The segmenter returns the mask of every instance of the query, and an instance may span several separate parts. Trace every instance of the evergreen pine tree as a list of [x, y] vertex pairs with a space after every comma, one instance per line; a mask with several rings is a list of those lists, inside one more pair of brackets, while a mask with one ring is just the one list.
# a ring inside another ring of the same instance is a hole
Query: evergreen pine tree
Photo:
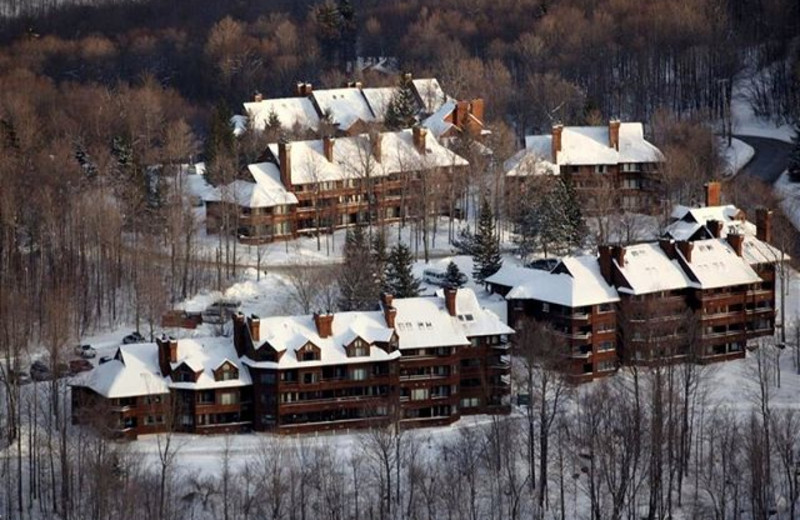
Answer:
[[391, 294], [398, 298], [405, 298], [418, 296], [420, 288], [420, 280], [413, 276], [412, 270], [413, 258], [410, 249], [404, 243], [400, 243], [392, 248], [388, 261], [386, 271], [386, 284]]
[[795, 124], [794, 130], [795, 134], [792, 139], [793, 147], [790, 153], [788, 161], [788, 169], [789, 177], [792, 182], [800, 182], [800, 121]]
[[475, 237], [474, 251], [473, 256], [473, 278], [477, 283], [482, 283], [490, 276], [498, 271], [502, 265], [502, 259], [500, 253], [498, 240], [495, 236], [494, 218], [491, 207], [487, 199], [484, 196], [480, 212], [478, 227]]
[[465, 255], [472, 256], [474, 253], [475, 236], [471, 231], [469, 226], [460, 230], [458, 236], [454, 238], [452, 244], [456, 251], [461, 255]]
[[205, 148], [205, 157], [207, 164], [211, 164], [219, 156], [232, 155], [234, 147], [234, 135], [231, 126], [231, 119], [233, 115], [227, 104], [221, 101], [216, 105], [211, 117], [209, 128], [209, 132]]
[[467, 283], [467, 277], [458, 267], [452, 260], [448, 265], [446, 270], [444, 284], [445, 287], [454, 288], [461, 288]]
[[339, 308], [344, 311], [363, 310], [375, 309], [379, 296], [378, 278], [372, 256], [370, 251], [368, 239], [361, 226], [357, 226], [347, 232], [343, 251], [344, 255], [344, 262], [338, 277], [338, 282], [340, 291]]
[[371, 247], [371, 257], [376, 279], [376, 284], [380, 292], [391, 292], [386, 283], [386, 269], [389, 258], [385, 233], [379, 232], [373, 236]]
[[388, 104], [384, 121], [387, 128], [391, 130], [397, 130], [409, 128], [415, 125], [417, 121], [417, 104], [410, 76], [403, 75], [398, 86], [398, 89]]

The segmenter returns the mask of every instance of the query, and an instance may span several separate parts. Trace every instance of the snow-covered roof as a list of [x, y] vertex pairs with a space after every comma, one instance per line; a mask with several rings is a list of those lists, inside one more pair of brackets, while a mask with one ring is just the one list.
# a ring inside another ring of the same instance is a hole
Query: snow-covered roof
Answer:
[[541, 270], [508, 266], [503, 266], [500, 271], [488, 278], [486, 282], [512, 287], [506, 297], [508, 299], [531, 299], [575, 308], [619, 301], [618, 295], [613, 286], [609, 285], [601, 275], [597, 258], [590, 255], [575, 257], [564, 257], [552, 272]]
[[339, 125], [340, 130], [347, 130], [358, 121], [367, 122], [374, 122], [376, 119], [360, 89], [353, 87], [328, 89], [313, 91], [312, 96], [323, 115], [330, 114], [333, 123]]
[[[460, 166], [468, 165], [467, 161], [442, 145], [429, 133], [426, 136], [426, 154], [420, 154], [413, 143], [412, 129], [382, 133], [381, 148], [381, 161], [370, 159], [371, 147], [368, 135], [364, 134], [356, 136], [336, 138], [333, 144], [333, 161], [328, 161], [324, 154], [323, 140], [298, 141], [291, 143], [291, 172], [292, 184], [312, 184], [320, 182], [362, 178], [365, 165], [370, 165], [370, 176], [385, 176], [395, 173], [429, 169], [437, 167]], [[274, 158], [279, 158], [278, 144], [270, 144], [269, 148]]]
[[[315, 324], [313, 315], [268, 317], [260, 319], [260, 336], [257, 342], [257, 347], [267, 343], [278, 352], [285, 352], [277, 362], [257, 362], [246, 357], [241, 359], [249, 366], [271, 368], [286, 368], [363, 363], [384, 361], [399, 358], [399, 352], [388, 353], [379, 347], [371, 346], [368, 356], [348, 358], [344, 347], [358, 337], [370, 344], [377, 342], [389, 342], [394, 333], [393, 329], [387, 327], [383, 313], [379, 311], [361, 312], [355, 311], [334, 313], [332, 324], [332, 336], [320, 338]], [[310, 343], [320, 349], [320, 361], [298, 361], [296, 351]]]
[[535, 153], [531, 153], [526, 149], [518, 152], [508, 159], [504, 164], [506, 175], [511, 176], [546, 175], [558, 175], [560, 172], [557, 166], [540, 155]]
[[248, 120], [247, 116], [239, 115], [232, 116], [230, 121], [233, 128], [233, 134], [238, 137], [245, 133], [247, 129]]
[[240, 206], [252, 208], [261, 207], [271, 207], [280, 205], [297, 204], [298, 200], [292, 192], [287, 191], [280, 180], [280, 173], [277, 166], [273, 163], [266, 162], [248, 165], [248, 169], [255, 182], [250, 182], [238, 179], [226, 185], [221, 186], [209, 192], [204, 200], [209, 201], [231, 201]]
[[451, 317], [446, 309], [444, 299], [436, 297], [417, 297], [398, 299], [394, 300], [392, 305], [397, 309], [397, 315], [395, 319], [395, 326], [400, 342], [400, 349], [461, 346], [468, 345], [469, 341], [458, 323], [457, 318]]
[[244, 103], [245, 112], [251, 117], [254, 129], [263, 130], [269, 121], [272, 112], [276, 114], [283, 129], [291, 131], [296, 126], [306, 129], [312, 129], [316, 130], [319, 126], [320, 118], [318, 113], [310, 99], [306, 97], [291, 97], [285, 98], [265, 99], [261, 101]]
[[656, 147], [644, 139], [643, 124], [634, 122], [620, 124], [619, 135], [619, 149], [609, 146], [609, 126], [589, 126], [563, 127], [561, 138], [561, 149], [557, 154], [556, 161], [552, 156], [552, 134], [526, 136], [525, 152], [534, 156], [536, 162], [547, 163], [539, 169], [535, 168], [521, 170], [518, 166], [522, 161], [521, 157], [506, 168], [515, 171], [517, 175], [531, 173], [547, 173], [557, 165], [614, 165], [624, 163], [645, 163], [660, 162], [664, 160], [663, 155]]
[[[199, 390], [204, 389], [238, 387], [252, 384], [248, 369], [238, 362], [238, 355], [230, 338], [220, 337], [212, 338], [190, 339], [178, 339], [177, 362], [170, 364], [173, 370], [185, 363], [192, 370], [199, 373], [196, 382], [180, 382], [169, 380], [169, 388]], [[224, 362], [228, 362], [238, 369], [238, 379], [215, 381], [214, 371], [220, 367]]]
[[790, 256], [782, 252], [768, 243], [760, 240], [754, 236], [745, 234], [742, 247], [742, 257], [751, 265], [779, 262], [790, 260]]
[[615, 259], [614, 262], [630, 287], [620, 287], [618, 291], [639, 295], [662, 291], [681, 289], [689, 287], [691, 282], [677, 260], [670, 259], [657, 243], [643, 243], [626, 247], [626, 252], [624, 258], [624, 266], [620, 267]]
[[[709, 239], [692, 242], [691, 261], [684, 264], [692, 280], [691, 286], [696, 288], [707, 289], [748, 284], [760, 282], [761, 278], [750, 266], [748, 262], [739, 257], [725, 239]], [[685, 261], [685, 257], [678, 247], [676, 249], [677, 253]]]
[[151, 394], [165, 394], [169, 391], [165, 379], [161, 376], [158, 361], [157, 345], [150, 343], [142, 343], [119, 346], [118, 355], [113, 359], [77, 376], [73, 382], [74, 386], [88, 387], [97, 393], [107, 398], [122, 398], [140, 396]]
[[671, 214], [672, 221], [665, 230], [665, 235], [676, 240], [688, 240], [695, 236], [698, 231], [702, 229], [704, 237], [709, 238], [713, 236], [707, 226], [708, 221], [714, 220], [724, 223], [720, 234], [723, 238], [730, 233], [749, 235], [756, 235], [756, 225], [744, 219], [744, 214], [736, 206], [732, 205], [700, 207], [696, 208], [680, 205], [676, 205]]
[[419, 98], [423, 105], [423, 112], [430, 114], [435, 113], [447, 99], [447, 97], [436, 78], [429, 78], [427, 79], [413, 79], [412, 84]]
[[450, 116], [456, 107], [455, 100], [449, 99], [442, 104], [437, 111], [423, 121], [422, 125], [428, 129], [435, 137], [439, 138], [456, 125], [446, 119]]
[[384, 121], [387, 109], [393, 97], [398, 89], [395, 87], [378, 87], [376, 88], [362, 88], [361, 91], [369, 106], [376, 121], [380, 122]]
[[[466, 337], [513, 334], [514, 330], [504, 323], [494, 312], [481, 306], [477, 297], [472, 289], [465, 288], [457, 290], [456, 297], [456, 317], [450, 317], [457, 322], [457, 326]], [[444, 298], [444, 291], [437, 291], [437, 297]]]

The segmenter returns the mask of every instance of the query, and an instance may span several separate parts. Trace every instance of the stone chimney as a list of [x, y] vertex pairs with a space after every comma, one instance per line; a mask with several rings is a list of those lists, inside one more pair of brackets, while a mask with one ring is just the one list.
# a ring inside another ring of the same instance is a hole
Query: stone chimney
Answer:
[[706, 207], [719, 206], [721, 205], [721, 184], [717, 181], [713, 181], [705, 184], [705, 203]]
[[728, 243], [739, 257], [741, 257], [743, 253], [743, 247], [744, 235], [737, 233], [728, 233], [727, 238]]
[[609, 146], [614, 149], [619, 150], [619, 137], [621, 122], [618, 120], [610, 120], [608, 124], [609, 138]]
[[395, 328], [395, 322], [397, 313], [397, 309], [393, 307], [389, 306], [384, 306], [384, 315], [387, 327], [391, 328]]
[[382, 155], [382, 134], [379, 132], [373, 132], [369, 134], [370, 146], [370, 150], [374, 160], [380, 163]]
[[166, 377], [171, 374], [170, 357], [171, 359], [170, 346], [170, 340], [163, 333], [160, 338], [156, 338], [156, 342], [158, 350], [158, 360], [159, 366], [162, 376]]
[[771, 242], [772, 238], [771, 228], [772, 224], [772, 211], [765, 208], [758, 208], [756, 211], [756, 237], [763, 242]]
[[292, 185], [291, 168], [291, 144], [282, 139], [278, 144], [278, 155], [280, 175], [281, 181], [285, 188], [290, 189]]
[[484, 100], [481, 98], [474, 98], [471, 103], [471, 108], [470, 112], [474, 117], [482, 122], [484, 121]]
[[332, 325], [334, 317], [333, 313], [327, 312], [329, 313], [315, 313], [313, 316], [314, 322], [319, 336], [323, 339], [327, 338], [332, 336]]
[[688, 241], [678, 241], [676, 245], [678, 249], [681, 253], [685, 259], [687, 263], [692, 263], [692, 257], [693, 243]]
[[621, 268], [625, 268], [625, 260], [626, 248], [623, 246], [613, 246], [613, 257], [617, 264]]
[[706, 225], [710, 232], [713, 238], [717, 238], [718, 239], [722, 237], [723, 222], [716, 220], [708, 220]]
[[552, 126], [552, 136], [551, 149], [552, 159], [553, 163], [557, 164], [558, 153], [562, 150], [562, 141], [563, 125], [557, 124]]
[[456, 302], [457, 290], [456, 288], [446, 287], [444, 290], [444, 296], [445, 300], [446, 308], [450, 316], [454, 317], [457, 315], [456, 310]]
[[676, 255], [675, 243], [671, 239], [667, 238], [661, 238], [658, 242], [660, 247], [665, 254], [669, 259], [675, 259]]
[[328, 162], [333, 162], [334, 138], [326, 135], [322, 139], [324, 155]]
[[263, 95], [259, 92], [255, 92], [254, 95], [254, 102], [259, 102], [263, 101]]
[[248, 321], [248, 326], [250, 334], [251, 339], [254, 343], [260, 341], [260, 319], [258, 315], [252, 314]]
[[412, 131], [413, 135], [413, 143], [419, 154], [424, 155], [426, 152], [426, 141], [427, 129], [426, 129], [419, 125], [414, 126]]
[[611, 263], [612, 255], [612, 250], [611, 246], [606, 245], [602, 245], [598, 247], [599, 256], [598, 261], [601, 274], [605, 280], [609, 285], [613, 285], [612, 274], [612, 267]]

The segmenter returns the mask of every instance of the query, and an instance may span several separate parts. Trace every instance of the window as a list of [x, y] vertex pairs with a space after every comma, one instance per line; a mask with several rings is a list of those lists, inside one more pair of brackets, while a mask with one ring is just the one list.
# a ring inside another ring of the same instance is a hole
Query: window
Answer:
[[214, 390], [208, 390], [206, 391], [202, 391], [197, 394], [197, 402], [203, 404], [214, 403], [215, 399]]
[[365, 368], [356, 368], [351, 371], [351, 379], [360, 381], [361, 380], [365, 380], [367, 376], [367, 372]]
[[429, 399], [429, 392], [427, 388], [423, 388], [419, 389], [411, 389], [411, 400], [425, 400]]
[[319, 378], [317, 373], [304, 373], [303, 376], [303, 383], [306, 384], [313, 384], [318, 382]]
[[219, 404], [224, 405], [232, 405], [238, 403], [238, 394], [234, 392], [226, 392], [220, 394]]
[[614, 346], [613, 342], [609, 341], [605, 341], [601, 343], [600, 343], [598, 347], [598, 351], [606, 351], [613, 350]]
[[611, 312], [612, 308], [611, 304], [607, 303], [604, 303], [599, 305], [599, 312], [603, 313], [606, 312]]
[[194, 374], [185, 370], [181, 370], [173, 374], [177, 378], [176, 382], [195, 382]]
[[162, 402], [162, 396], [160, 395], [153, 395], [149, 396], [146, 396], [145, 400], [147, 404], [158, 404]]
[[468, 408], [480, 406], [480, 399], [478, 398], [472, 397], [474, 398], [464, 398], [460, 400], [460, 404], [461, 408]]
[[614, 361], [601, 361], [597, 363], [597, 371], [599, 372], [612, 371], [616, 369], [616, 365]]
[[145, 425], [151, 425], [162, 424], [164, 423], [164, 419], [163, 415], [157, 415], [155, 416], [146, 416], [145, 421]]
[[229, 365], [224, 365], [226, 366], [222, 367], [218, 373], [218, 381], [226, 381], [238, 379], [237, 374], [235, 369]]
[[261, 384], [270, 385], [274, 385], [276, 381], [276, 375], [273, 373], [263, 373], [261, 374], [260, 375], [259, 380]]
[[595, 165], [594, 169], [595, 173], [604, 174], [608, 173], [608, 169], [607, 165]]
[[549, 311], [550, 313], [550, 304], [545, 302], [543, 303], [542, 304], [542, 312], [548, 313]]

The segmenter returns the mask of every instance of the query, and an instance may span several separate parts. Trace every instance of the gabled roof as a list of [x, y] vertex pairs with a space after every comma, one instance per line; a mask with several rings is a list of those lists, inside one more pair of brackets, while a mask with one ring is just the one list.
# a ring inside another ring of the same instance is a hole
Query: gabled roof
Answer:
[[395, 299], [392, 304], [397, 310], [395, 321], [395, 326], [399, 339], [400, 349], [407, 349], [437, 347], [450, 347], [470, 344], [464, 332], [457, 324], [457, 318], [451, 317], [445, 307], [445, 303], [442, 298], [428, 296], [411, 298]]
[[[324, 154], [323, 140], [298, 141], [291, 143], [291, 172], [293, 184], [309, 184], [347, 179], [357, 179], [363, 176], [363, 169], [367, 164], [371, 169], [370, 176], [385, 176], [396, 173], [430, 169], [436, 167], [462, 166], [467, 165], [467, 161], [442, 145], [428, 133], [426, 137], [426, 153], [421, 155], [413, 143], [412, 129], [382, 133], [381, 150], [381, 160], [377, 161], [370, 157], [371, 147], [368, 135], [364, 134], [356, 136], [335, 138], [333, 145], [333, 161], [328, 161]], [[269, 144], [269, 150], [274, 158], [279, 158], [278, 144]]]
[[513, 287], [506, 296], [507, 299], [531, 299], [574, 308], [620, 301], [615, 288], [607, 283], [600, 273], [599, 265], [596, 257], [588, 255], [576, 257], [564, 257], [552, 272], [541, 270], [509, 266], [503, 266], [500, 271], [488, 278], [487, 282]]
[[385, 119], [386, 112], [393, 97], [398, 90], [396, 87], [379, 87], [375, 88], [362, 88], [361, 90], [362, 94], [366, 100], [376, 121], [383, 122]]
[[620, 123], [619, 136], [619, 149], [609, 146], [609, 126], [585, 126], [563, 127], [561, 138], [561, 148], [555, 160], [552, 155], [552, 134], [526, 136], [524, 155], [534, 155], [533, 163], [544, 163], [541, 167], [531, 164], [526, 168], [520, 168], [523, 161], [521, 156], [507, 165], [507, 170], [512, 170], [514, 175], [549, 173], [557, 166], [568, 165], [614, 165], [624, 163], [650, 163], [664, 161], [663, 154], [653, 145], [644, 139], [643, 124], [634, 122]]
[[[725, 239], [709, 239], [694, 241], [691, 253], [691, 261], [683, 263], [692, 281], [689, 286], [702, 289], [707, 289], [756, 283], [762, 281], [758, 275], [743, 258], [738, 256]], [[675, 252], [685, 261], [686, 259], [678, 247]]]
[[323, 116], [329, 114], [333, 123], [338, 125], [341, 130], [347, 130], [358, 121], [367, 122], [375, 122], [376, 118], [359, 88], [349, 87], [347, 88], [328, 89], [313, 91], [311, 95]]
[[[231, 338], [221, 337], [212, 338], [186, 339], [178, 339], [177, 362], [172, 364], [173, 368], [185, 363], [195, 372], [200, 372], [196, 382], [179, 382], [173, 381], [169, 378], [169, 388], [190, 389], [199, 390], [204, 389], [238, 387], [252, 384], [248, 370], [235, 361], [238, 357]], [[239, 369], [238, 379], [219, 381], [215, 381], [214, 370], [227, 361]]]
[[623, 268], [614, 259], [614, 264], [628, 283], [628, 287], [620, 287], [618, 291], [638, 295], [687, 288], [691, 282], [677, 260], [670, 259], [657, 243], [643, 243], [626, 247]]
[[772, 263], [791, 260], [791, 257], [787, 254], [783, 253], [780, 249], [774, 247], [768, 243], [760, 240], [754, 236], [745, 234], [742, 247], [742, 257], [751, 265]]
[[[326, 338], [320, 338], [312, 315], [294, 316], [275, 316], [260, 319], [260, 336], [258, 344], [269, 343], [277, 352], [287, 352], [276, 362], [257, 362], [246, 357], [241, 360], [249, 366], [269, 368], [282, 368], [304, 367], [384, 361], [399, 357], [399, 352], [388, 353], [379, 347], [371, 347], [369, 356], [348, 358], [345, 349], [357, 335], [371, 344], [377, 342], [388, 342], [394, 333], [393, 329], [387, 327], [383, 313], [379, 311], [367, 312], [343, 312], [333, 314], [332, 335]], [[310, 342], [320, 349], [320, 361], [298, 361], [295, 352]]]
[[[504, 335], [513, 334], [514, 330], [507, 325], [493, 312], [481, 306], [473, 290], [469, 289], [458, 289], [456, 296], [456, 317], [450, 317], [457, 322], [457, 326], [466, 337], [473, 337], [495, 335]], [[443, 291], [437, 291], [437, 297], [444, 298]]]
[[709, 238], [713, 236], [707, 225], [710, 220], [719, 221], [723, 223], [721, 234], [723, 238], [732, 232], [747, 235], [756, 235], [756, 226], [750, 222], [744, 219], [744, 213], [733, 205], [700, 207], [696, 208], [680, 205], [676, 205], [673, 210], [671, 216], [673, 220], [666, 228], [665, 235], [676, 240], [689, 240], [695, 238]]
[[158, 361], [157, 346], [151, 342], [120, 346], [114, 359], [98, 366], [90, 371], [79, 374], [74, 380], [72, 385], [86, 387], [107, 398], [122, 398], [140, 396], [152, 394], [165, 394], [169, 391], [165, 379], [161, 376]]
[[413, 79], [412, 82], [414, 89], [423, 107], [424, 113], [432, 114], [436, 112], [447, 99], [447, 97], [436, 78], [428, 78], [426, 79]]
[[206, 196], [205, 201], [229, 201], [234, 202], [239, 206], [252, 208], [263, 207], [272, 207], [280, 205], [297, 204], [298, 200], [294, 194], [286, 190], [280, 180], [280, 173], [277, 166], [273, 163], [266, 162], [248, 165], [248, 170], [255, 182], [250, 182], [238, 179], [226, 185], [214, 189]]
[[296, 126], [305, 129], [319, 129], [320, 117], [310, 98], [304, 97], [289, 97], [285, 98], [265, 99], [259, 102], [250, 102], [244, 103], [245, 111], [253, 121], [253, 127], [258, 130], [263, 130], [269, 121], [272, 112], [276, 114], [283, 129], [289, 131], [293, 130]]

